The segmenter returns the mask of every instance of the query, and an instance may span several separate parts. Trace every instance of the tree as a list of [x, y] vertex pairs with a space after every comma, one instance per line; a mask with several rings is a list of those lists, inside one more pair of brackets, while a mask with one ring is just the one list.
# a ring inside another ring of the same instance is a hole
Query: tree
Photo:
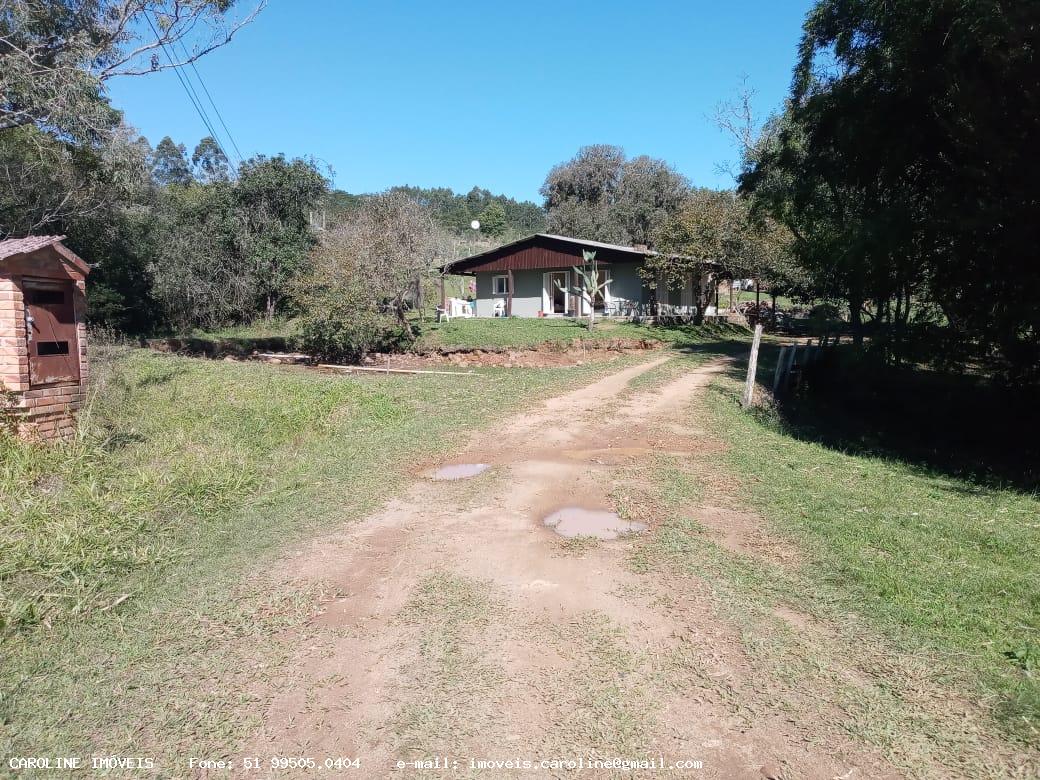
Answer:
[[[528, 201], [520, 202], [502, 195], [495, 195], [484, 189], [475, 187], [466, 195], [455, 194], [450, 188], [422, 188], [407, 186], [391, 187], [391, 192], [399, 192], [413, 199], [430, 210], [436, 222], [450, 231], [460, 234], [471, 232], [470, 223], [477, 218], [484, 224], [483, 213], [494, 203], [504, 211], [504, 227], [495, 237], [504, 236], [508, 234], [525, 235], [542, 231], [545, 226], [545, 213], [538, 205]], [[491, 236], [483, 227], [482, 232]]]
[[186, 147], [182, 144], [175, 144], [170, 137], [166, 136], [157, 145], [152, 155], [153, 179], [159, 184], [165, 186], [173, 185], [186, 186], [194, 181], [186, 155]]
[[807, 16], [789, 101], [758, 154], [747, 160], [740, 187], [796, 235], [795, 253], [817, 286], [847, 300], [857, 333], [861, 316], [871, 316], [876, 324], [906, 335], [911, 312], [933, 307], [941, 312], [946, 331], [961, 341], [954, 359], [1000, 358], [1007, 373], [1021, 379], [1040, 379], [1040, 302], [1032, 292], [1040, 281], [1040, 266], [1028, 261], [1040, 239], [1035, 213], [1040, 197], [1040, 69], [1036, 41], [1040, 9], [1035, 3], [952, 3], [945, 0], [911, 0], [896, 4], [875, 0], [820, 0]]
[[0, 237], [28, 234], [43, 229], [66, 233], [70, 222], [82, 217], [104, 213], [115, 203], [145, 198], [150, 185], [147, 142], [128, 127], [120, 126], [101, 143], [89, 146], [77, 146], [54, 139], [31, 125], [0, 132]]
[[229, 184], [195, 185], [164, 188], [154, 212], [157, 223], [157, 237], [149, 271], [154, 280], [154, 295], [160, 302], [165, 320], [180, 331], [197, 327], [214, 327], [254, 320], [259, 312], [257, 285], [252, 271], [241, 250], [242, 223], [239, 219], [233, 186]]
[[406, 316], [409, 303], [413, 302], [423, 277], [430, 273], [444, 249], [444, 231], [438, 228], [428, 207], [400, 191], [391, 190], [367, 198], [340, 226], [326, 234], [314, 253], [311, 269], [295, 284], [296, 296], [303, 313], [304, 344], [314, 353], [330, 359], [357, 359], [380, 343], [389, 347], [389, 341], [414, 339]]
[[490, 236], [495, 237], [499, 236], [505, 232], [507, 226], [506, 221], [506, 214], [501, 204], [496, 201], [491, 201], [478, 216], [481, 231]]
[[733, 278], [753, 278], [768, 284], [773, 292], [792, 290], [798, 287], [796, 271], [790, 263], [790, 233], [774, 221], [754, 218], [748, 201], [731, 191], [695, 189], [660, 229], [660, 253], [646, 258], [645, 271], [654, 280], [660, 278], [671, 287], [682, 286], [689, 273], [701, 274], [709, 268], [717, 275]]
[[309, 212], [327, 196], [327, 181], [310, 161], [258, 156], [242, 164], [237, 181], [165, 187], [155, 209], [159, 226], [151, 272], [155, 281], [155, 292], [169, 320], [178, 327], [213, 326], [252, 321], [259, 316], [270, 318], [283, 308], [295, 278], [304, 271], [315, 239], [309, 225]]
[[288, 295], [289, 282], [302, 268], [315, 241], [309, 222], [309, 214], [328, 194], [328, 181], [312, 162], [300, 159], [288, 160], [282, 155], [267, 157], [261, 155], [242, 163], [234, 190], [238, 218], [243, 227], [239, 240], [239, 246], [247, 261], [266, 315], [270, 319]]
[[665, 163], [645, 156], [627, 160], [623, 150], [617, 146], [598, 145], [583, 147], [571, 161], [553, 167], [540, 190], [544, 197], [549, 232], [614, 243], [652, 245], [656, 239], [656, 233], [668, 216], [676, 210], [689, 190], [688, 182]]
[[[0, 132], [30, 124], [52, 136], [79, 143], [95, 141], [119, 123], [119, 114], [109, 106], [104, 85], [112, 77], [145, 74], [193, 62], [212, 50], [229, 42], [239, 29], [251, 21], [263, 7], [263, 1], [240, 21], [230, 21], [227, 16], [235, 0], [58, 0], [54, 2], [36, 2], [32, 0], [6, 0], [0, 7]], [[189, 51], [184, 44], [187, 39], [195, 43]]]
[[228, 181], [231, 177], [231, 166], [223, 150], [215, 139], [209, 135], [200, 140], [193, 153], [191, 160], [197, 179], [205, 183]]

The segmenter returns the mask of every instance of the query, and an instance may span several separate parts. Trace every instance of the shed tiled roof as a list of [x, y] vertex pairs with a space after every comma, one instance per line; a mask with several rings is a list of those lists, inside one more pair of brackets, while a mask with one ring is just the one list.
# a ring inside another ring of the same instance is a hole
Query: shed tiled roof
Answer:
[[51, 247], [56, 255], [60, 257], [62, 262], [72, 265], [84, 276], [90, 273], [91, 267], [81, 258], [61, 242], [66, 238], [62, 235], [50, 235], [46, 236], [32, 236], [0, 240], [0, 264], [12, 258], [11, 262], [17, 264], [23, 256]]
[[0, 240], [0, 259], [5, 259], [12, 256], [30, 253], [64, 240], [66, 236], [60, 235], [51, 235], [49, 236], [31, 236], [19, 238]]

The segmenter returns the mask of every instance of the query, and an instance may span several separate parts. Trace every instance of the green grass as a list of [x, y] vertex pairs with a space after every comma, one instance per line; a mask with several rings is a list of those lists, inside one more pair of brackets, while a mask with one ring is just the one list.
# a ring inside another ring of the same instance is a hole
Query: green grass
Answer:
[[869, 618], [908, 652], [926, 650], [968, 677], [976, 675], [999, 697], [997, 712], [1012, 730], [1035, 740], [1040, 736], [1040, 666], [1037, 662], [1040, 638], [1040, 501], [1035, 495], [988, 488], [886, 458], [847, 454], [789, 436], [768, 412], [756, 417], [739, 413], [730, 394], [714, 393], [711, 408], [720, 429], [732, 445], [727, 461], [747, 486], [746, 499], [812, 557], [812, 580], [824, 595]]
[[598, 320], [593, 330], [589, 331], [584, 321], [550, 318], [477, 318], [468, 320], [456, 319], [449, 323], [428, 323], [423, 329], [419, 343], [422, 348], [453, 347], [476, 348], [532, 347], [544, 344], [564, 344], [576, 340], [650, 339], [672, 344], [690, 344], [715, 342], [721, 338], [736, 337], [746, 333], [746, 329], [723, 325], [672, 327], [662, 327], [615, 320]]
[[[753, 302], [757, 299], [754, 291], [741, 290], [733, 292], [733, 303], [734, 307], [743, 302]], [[778, 296], [776, 300], [778, 308], [786, 310], [793, 308], [799, 305], [789, 297], [783, 296]], [[720, 308], [724, 309], [728, 308], [730, 300], [728, 293], [720, 293], [719, 298], [719, 304]], [[767, 304], [771, 304], [772, 298], [770, 294], [764, 291], [759, 296], [760, 301]]]
[[[401, 751], [414, 760], [448, 752], [461, 741], [485, 729], [495, 710], [501, 704], [497, 689], [502, 680], [502, 671], [481, 652], [479, 640], [490, 624], [496, 607], [487, 584], [460, 576], [444, 569], [437, 569], [423, 579], [397, 618], [412, 629], [409, 642], [417, 646], [418, 658], [404, 670], [409, 678], [405, 688], [412, 698], [401, 707], [394, 719], [394, 729]], [[428, 630], [435, 624], [437, 631]]]
[[[842, 730], [875, 746], [912, 775], [927, 775], [926, 767], [945, 764], [971, 776], [1002, 776], [1040, 744], [1040, 589], [1040, 500], [1036, 495], [987, 487], [893, 459], [844, 452], [792, 436], [768, 407], [751, 414], [739, 410], [740, 381], [736, 376], [720, 379], [691, 413], [730, 449], [684, 461], [661, 457], [649, 472], [662, 525], [632, 557], [632, 566], [647, 573], [670, 568], [696, 575], [711, 586], [723, 618], [738, 627], [751, 663], [748, 686], [728, 693], [754, 711], [780, 708], [809, 730], [820, 728], [819, 711], [829, 705], [843, 711]], [[740, 505], [755, 510], [768, 537], [740, 553], [728, 548], [696, 520], [698, 504]], [[777, 616], [786, 607], [806, 614], [816, 630], [793, 627]]]
[[363, 516], [410, 479], [413, 467], [439, 454], [458, 432], [615, 369], [628, 359], [572, 368], [537, 370], [491, 369], [468, 379], [433, 376], [350, 378], [258, 364], [199, 360], [130, 349], [96, 365], [103, 387], [83, 419], [84, 436], [69, 445], [46, 448], [0, 439], [0, 504], [4, 511], [4, 531], [0, 538], [0, 611], [6, 624], [0, 639], [0, 754], [152, 753], [163, 758], [166, 775], [184, 774], [169, 762], [189, 748], [201, 755], [226, 755], [262, 708], [250, 695], [250, 681], [288, 654], [279, 630], [312, 612], [325, 593], [288, 587], [265, 577], [268, 563], [290, 544]]

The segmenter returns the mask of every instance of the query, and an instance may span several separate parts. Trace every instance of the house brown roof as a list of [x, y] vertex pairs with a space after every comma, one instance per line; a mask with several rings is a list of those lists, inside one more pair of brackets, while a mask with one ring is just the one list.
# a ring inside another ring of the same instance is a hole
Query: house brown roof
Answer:
[[656, 251], [643, 247], [634, 247], [544, 233], [538, 233], [504, 245], [448, 263], [440, 269], [443, 273], [471, 274], [476, 271], [499, 270], [508, 268], [525, 269], [569, 266], [581, 261], [581, 255], [577, 249], [597, 250], [597, 260], [604, 264], [627, 261], [631, 262], [658, 255]]

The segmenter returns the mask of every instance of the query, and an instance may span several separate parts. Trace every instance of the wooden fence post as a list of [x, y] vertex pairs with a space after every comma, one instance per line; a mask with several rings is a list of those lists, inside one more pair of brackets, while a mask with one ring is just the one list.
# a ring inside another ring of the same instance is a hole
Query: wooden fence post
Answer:
[[784, 373], [783, 367], [788, 347], [782, 345], [774, 374], [773, 390], [774, 396], [778, 391], [779, 386]]
[[756, 377], [758, 356], [763, 328], [762, 322], [758, 322], [755, 327], [751, 351], [748, 368], [746, 384], [742, 401], [742, 405], [745, 409], [751, 406], [753, 401], [755, 379]]
[[798, 345], [790, 345], [788, 356], [784, 372], [784, 376], [783, 385], [785, 390], [789, 387], [791, 375], [797, 355], [798, 349]]

